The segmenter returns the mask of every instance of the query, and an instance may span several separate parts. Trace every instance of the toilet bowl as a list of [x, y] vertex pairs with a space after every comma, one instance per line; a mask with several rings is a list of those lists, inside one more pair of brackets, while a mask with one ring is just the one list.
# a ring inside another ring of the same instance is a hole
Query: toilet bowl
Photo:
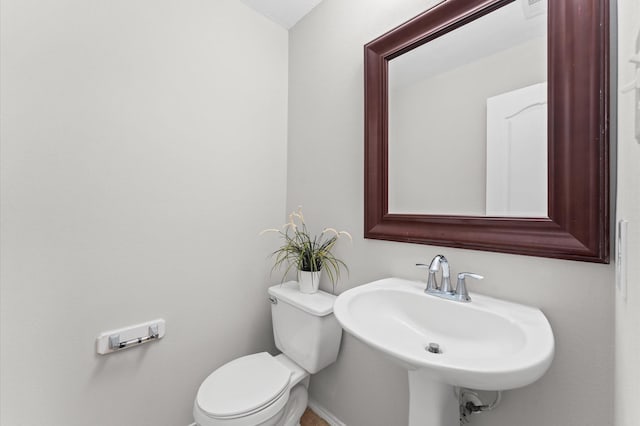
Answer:
[[265, 352], [239, 358], [227, 363], [209, 375], [201, 385], [194, 404], [194, 419], [199, 426], [251, 426], [262, 425], [266, 426], [277, 425], [295, 426], [307, 406], [307, 391], [309, 374], [282, 354], [275, 357]]
[[272, 306], [273, 329], [276, 346], [284, 353], [274, 356], [266, 352], [252, 354], [235, 359], [218, 368], [202, 382], [196, 396], [193, 412], [196, 424], [200, 426], [297, 426], [307, 404], [310, 375], [335, 362], [339, 349], [342, 329], [333, 315], [333, 304], [335, 296], [321, 291], [313, 294], [300, 294], [297, 283], [290, 282], [268, 288]]

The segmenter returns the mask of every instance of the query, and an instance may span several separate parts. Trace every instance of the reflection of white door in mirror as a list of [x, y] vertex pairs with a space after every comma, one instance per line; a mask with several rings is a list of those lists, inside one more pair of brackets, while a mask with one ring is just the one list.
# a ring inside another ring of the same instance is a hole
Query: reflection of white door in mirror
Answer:
[[487, 99], [487, 158], [486, 187], [486, 215], [493, 216], [548, 217], [547, 192], [547, 83], [539, 83], [492, 97]]

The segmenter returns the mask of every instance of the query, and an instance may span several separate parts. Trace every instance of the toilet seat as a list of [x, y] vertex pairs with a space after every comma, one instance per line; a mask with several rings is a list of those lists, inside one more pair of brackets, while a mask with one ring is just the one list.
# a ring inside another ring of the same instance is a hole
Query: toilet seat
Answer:
[[234, 425], [249, 424], [258, 424], [276, 415], [284, 406], [287, 402], [289, 395], [291, 371], [266, 352], [262, 352], [238, 358], [222, 366], [209, 375], [201, 385], [197, 393], [195, 407], [198, 412], [206, 418], [206, 423], [211, 425], [224, 424]]

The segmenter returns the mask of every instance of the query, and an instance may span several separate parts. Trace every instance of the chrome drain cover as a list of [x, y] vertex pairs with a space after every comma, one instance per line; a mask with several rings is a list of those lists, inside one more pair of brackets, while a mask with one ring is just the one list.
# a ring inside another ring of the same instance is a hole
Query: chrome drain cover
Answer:
[[425, 348], [426, 351], [432, 353], [438, 354], [441, 353], [440, 346], [439, 348], [439, 344], [432, 342], [430, 342]]

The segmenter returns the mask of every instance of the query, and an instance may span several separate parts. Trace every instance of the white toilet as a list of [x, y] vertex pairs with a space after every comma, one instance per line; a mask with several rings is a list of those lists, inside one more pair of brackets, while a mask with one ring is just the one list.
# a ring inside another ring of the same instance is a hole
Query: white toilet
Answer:
[[336, 361], [343, 331], [333, 314], [333, 306], [336, 296], [320, 291], [313, 294], [301, 294], [295, 281], [269, 287], [268, 291], [272, 305], [273, 332], [276, 345], [283, 353], [274, 357], [265, 352], [253, 354], [235, 359], [220, 367], [207, 377], [198, 390], [193, 411], [196, 424], [200, 426], [297, 426], [306, 408], [310, 376]]

